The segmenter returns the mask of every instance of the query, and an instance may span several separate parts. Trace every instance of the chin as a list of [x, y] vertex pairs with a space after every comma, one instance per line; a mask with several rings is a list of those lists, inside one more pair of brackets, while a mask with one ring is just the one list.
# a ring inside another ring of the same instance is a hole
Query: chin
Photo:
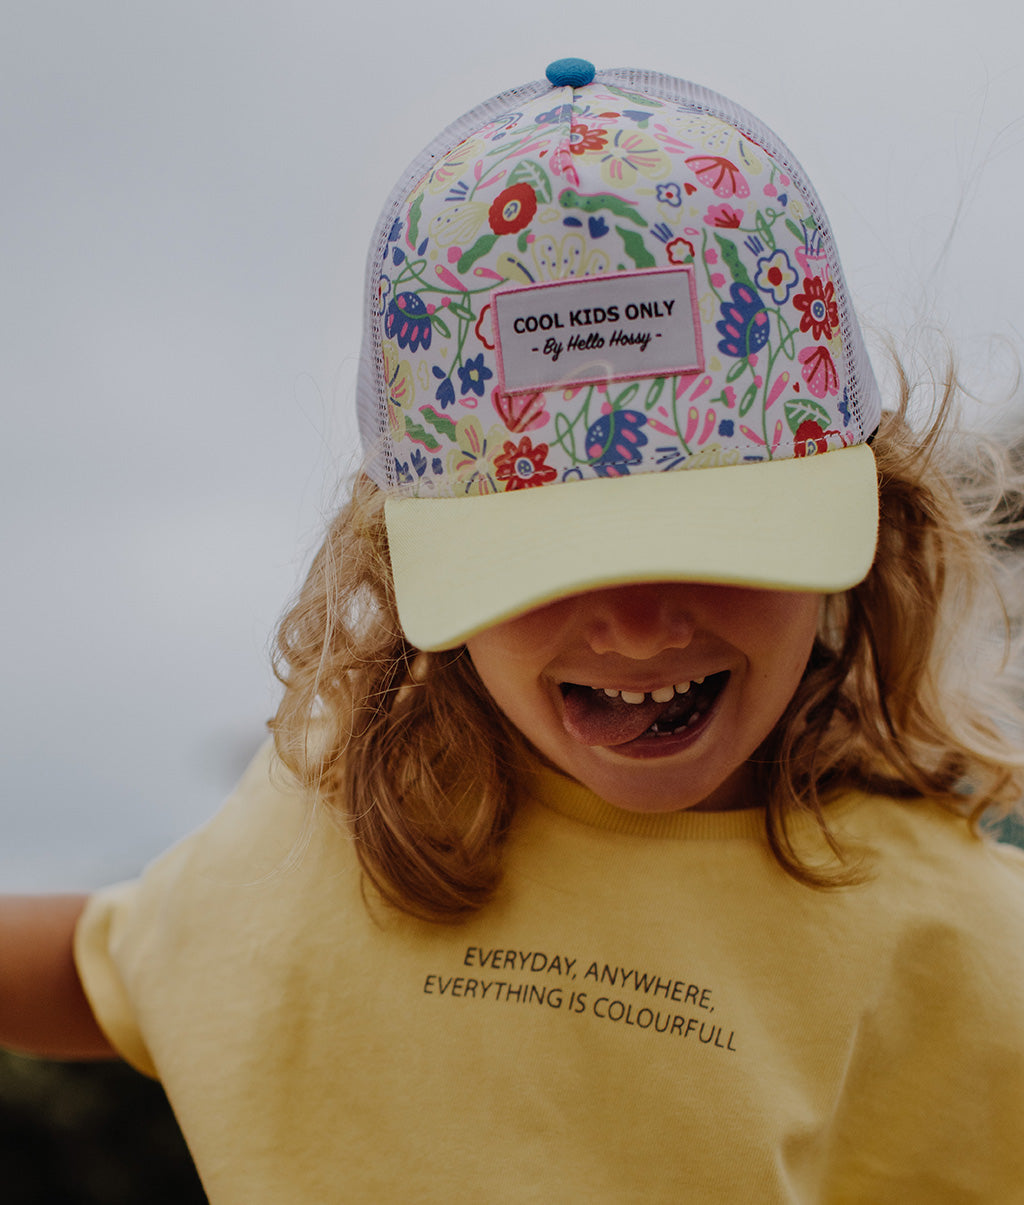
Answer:
[[654, 766], [648, 761], [638, 765], [631, 759], [620, 768], [612, 766], [582, 770], [565, 770], [611, 806], [632, 812], [654, 814], [688, 810], [723, 810], [751, 806], [743, 788], [746, 784], [742, 766], [722, 775], [709, 776], [711, 781], [695, 781], [693, 776], [666, 766]]

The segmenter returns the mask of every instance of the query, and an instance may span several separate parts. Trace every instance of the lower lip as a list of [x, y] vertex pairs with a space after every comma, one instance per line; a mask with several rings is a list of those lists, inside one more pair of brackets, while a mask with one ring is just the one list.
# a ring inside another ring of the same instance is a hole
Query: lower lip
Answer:
[[709, 724], [721, 699], [721, 694], [695, 724], [672, 734], [659, 736], [649, 736], [643, 735], [621, 745], [604, 747], [609, 752], [633, 759], [654, 759], [671, 756], [691, 746], [698, 741]]

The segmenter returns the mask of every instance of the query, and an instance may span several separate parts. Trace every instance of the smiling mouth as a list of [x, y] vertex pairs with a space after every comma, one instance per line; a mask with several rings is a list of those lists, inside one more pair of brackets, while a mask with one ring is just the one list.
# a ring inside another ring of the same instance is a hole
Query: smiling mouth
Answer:
[[563, 700], [563, 723], [570, 736], [586, 745], [614, 747], [642, 738], [663, 738], [680, 734], [693, 727], [708, 713], [724, 689], [730, 675], [729, 671], [722, 671], [701, 680], [644, 693], [591, 687], [567, 682], [559, 685]]

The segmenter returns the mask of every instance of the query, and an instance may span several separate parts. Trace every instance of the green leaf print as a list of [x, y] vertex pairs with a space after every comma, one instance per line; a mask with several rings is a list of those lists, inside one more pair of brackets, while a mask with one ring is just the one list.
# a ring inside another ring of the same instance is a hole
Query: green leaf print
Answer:
[[638, 269], [651, 268], [656, 267], [656, 260], [644, 244], [642, 236], [637, 232], [616, 225], [616, 229], [622, 238], [626, 253], [633, 261]]
[[739, 284], [746, 284], [753, 290], [754, 285], [741, 261], [735, 244], [717, 233], [715, 237], [721, 251], [722, 257], [728, 268], [735, 282]]
[[536, 194], [539, 202], [544, 203], [550, 203], [552, 199], [552, 188], [547, 174], [539, 163], [533, 160], [524, 160], [515, 167], [508, 177], [508, 187], [523, 181], [531, 186]]
[[[658, 377], [653, 379], [643, 403], [645, 411], [650, 411], [658, 402], [664, 390], [666, 383], [666, 378], [662, 377]], [[677, 378], [672, 377], [673, 381]]]
[[816, 402], [805, 398], [793, 398], [785, 402], [784, 407], [787, 422], [791, 430], [795, 434], [801, 424], [807, 420], [812, 420], [818, 423], [823, 429], [827, 429], [831, 421], [829, 413], [823, 406]]
[[431, 406], [422, 407], [421, 412], [426, 421], [438, 431], [452, 441], [456, 441], [456, 424], [444, 414], [438, 412]]
[[758, 233], [770, 251], [776, 250], [776, 242], [770, 225], [766, 220], [761, 210], [758, 210], [755, 222], [756, 228]]
[[619, 196], [604, 193], [584, 195], [572, 189], [564, 189], [559, 196], [559, 204], [566, 209], [578, 209], [586, 213], [592, 214], [606, 209], [616, 216], [628, 219], [638, 226], [647, 227], [648, 223], [636, 210], [635, 206], [625, 201]]
[[465, 274], [474, 263], [492, 249], [497, 240], [497, 236], [493, 234], [487, 234], [482, 236], [467, 250], [459, 257], [457, 264], [457, 271], [461, 274]]
[[423, 194], [418, 194], [410, 209], [409, 226], [409, 241], [412, 246], [416, 246], [419, 241], [419, 223], [421, 215], [423, 200]]
[[414, 441], [422, 445], [430, 452], [435, 452], [441, 450], [441, 445], [439, 441], [422, 427], [411, 420], [406, 416], [406, 432]]
[[740, 402], [738, 413], [740, 417], [744, 417], [750, 410], [757, 396], [758, 388], [757, 384], [751, 384], [745, 392]]

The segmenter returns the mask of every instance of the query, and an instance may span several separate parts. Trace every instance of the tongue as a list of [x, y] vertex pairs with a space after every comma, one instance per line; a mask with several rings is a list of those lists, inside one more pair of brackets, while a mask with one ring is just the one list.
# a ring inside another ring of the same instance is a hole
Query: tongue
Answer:
[[563, 724], [569, 735], [581, 743], [590, 746], [616, 746], [638, 738], [673, 704], [656, 702], [647, 695], [641, 704], [631, 704], [586, 687], [571, 685], [564, 693]]

